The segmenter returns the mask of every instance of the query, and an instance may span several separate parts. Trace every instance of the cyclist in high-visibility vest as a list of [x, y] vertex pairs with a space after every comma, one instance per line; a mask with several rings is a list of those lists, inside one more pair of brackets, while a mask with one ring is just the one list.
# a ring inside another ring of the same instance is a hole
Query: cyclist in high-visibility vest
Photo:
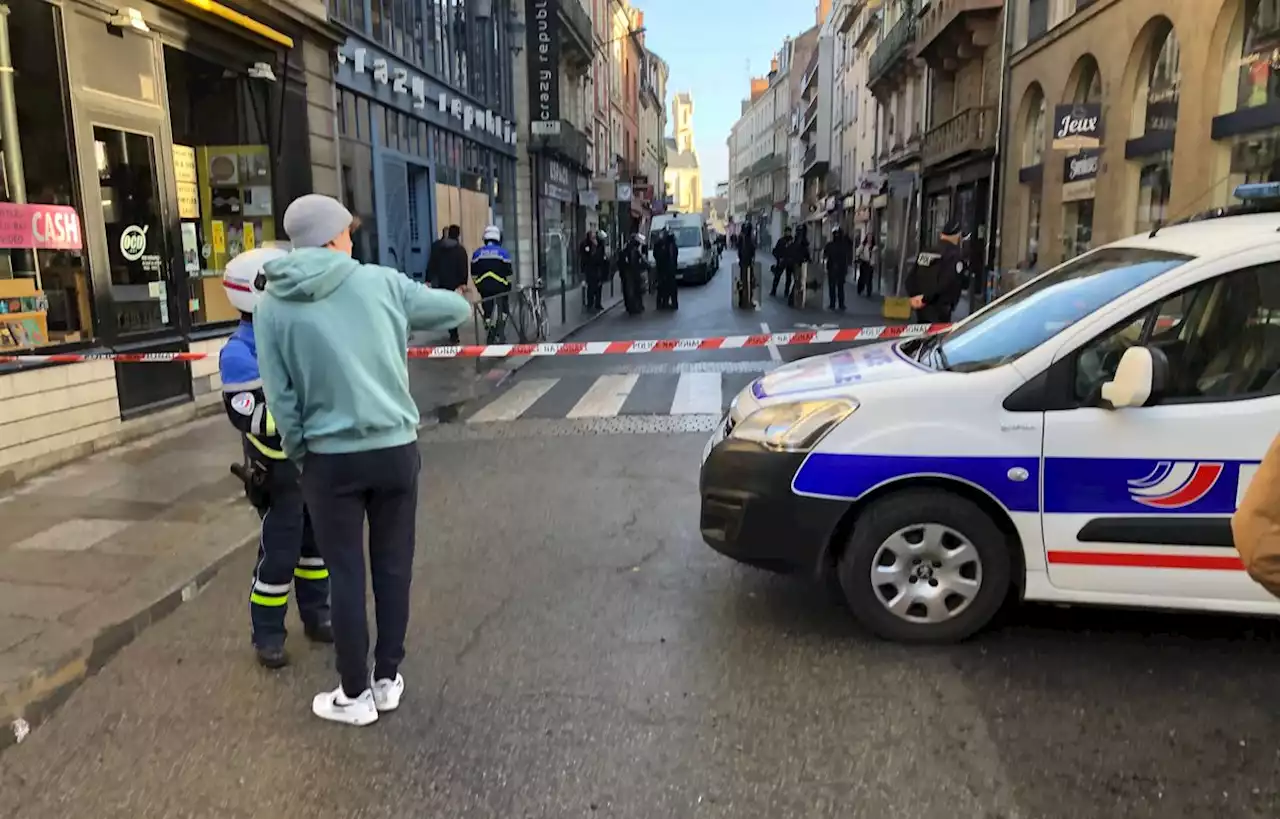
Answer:
[[514, 282], [514, 268], [510, 254], [502, 245], [502, 231], [496, 226], [490, 225], [484, 229], [482, 236], [484, 244], [473, 253], [471, 260], [471, 276], [482, 298], [481, 307], [487, 330], [487, 344], [502, 343], [506, 316], [508, 312], [508, 297]]
[[318, 550], [304, 504], [297, 467], [286, 456], [265, 399], [257, 357], [253, 313], [266, 283], [263, 265], [288, 253], [277, 247], [265, 247], [241, 253], [228, 263], [222, 283], [230, 303], [241, 313], [241, 323], [221, 351], [219, 360], [225, 410], [233, 425], [243, 436], [246, 464], [242, 473], [248, 497], [263, 519], [250, 599], [252, 640], [260, 665], [274, 669], [287, 665], [285, 617], [290, 589], [296, 590], [299, 612], [307, 637], [316, 642], [333, 643], [329, 598], [329, 573]]

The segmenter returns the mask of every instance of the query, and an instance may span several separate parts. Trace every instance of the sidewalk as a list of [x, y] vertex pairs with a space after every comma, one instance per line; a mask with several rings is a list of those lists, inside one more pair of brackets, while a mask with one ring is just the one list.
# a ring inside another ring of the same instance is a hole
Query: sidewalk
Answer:
[[98, 454], [25, 483], [0, 496], [0, 666], [0, 750], [21, 739], [87, 677], [142, 630], [194, 596], [236, 550], [257, 540], [257, 516], [244, 500], [240, 484], [227, 470], [241, 455], [235, 431], [220, 417], [200, 420], [139, 442]]
[[[0, 751], [24, 738], [90, 676], [148, 626], [194, 597], [234, 553], [257, 542], [258, 519], [228, 467], [242, 458], [239, 439], [220, 413], [120, 447], [99, 453], [0, 492], [0, 704]], [[411, 362], [411, 387], [427, 421], [445, 405], [492, 387], [531, 358], [503, 360], [479, 373], [474, 360]], [[558, 299], [550, 305], [551, 340], [561, 340], [604, 313], [583, 314], [577, 290], [569, 292], [568, 321], [561, 323]], [[248, 641], [247, 604], [225, 614], [243, 624]], [[415, 336], [414, 344], [440, 343], [448, 337]], [[605, 312], [620, 302], [620, 293], [610, 298], [606, 287]], [[473, 342], [464, 327], [462, 343]]]

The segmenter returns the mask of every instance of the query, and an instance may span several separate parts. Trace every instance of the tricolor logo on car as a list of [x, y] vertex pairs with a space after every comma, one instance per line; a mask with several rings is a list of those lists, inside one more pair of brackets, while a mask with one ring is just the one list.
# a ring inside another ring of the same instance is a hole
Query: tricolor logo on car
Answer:
[[1179, 509], [1192, 505], [1201, 500], [1212, 490], [1224, 472], [1224, 462], [1160, 461], [1150, 474], [1142, 478], [1128, 481], [1130, 498], [1138, 503], [1157, 509]]

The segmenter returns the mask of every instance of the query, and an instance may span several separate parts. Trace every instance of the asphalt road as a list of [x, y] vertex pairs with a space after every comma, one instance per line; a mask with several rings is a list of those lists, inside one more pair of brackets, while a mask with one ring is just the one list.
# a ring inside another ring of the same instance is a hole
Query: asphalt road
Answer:
[[[328, 651], [291, 636], [295, 665], [274, 675], [256, 668], [249, 650], [245, 615], [250, 560], [233, 565], [199, 598], [144, 634], [76, 692], [53, 719], [0, 757], [0, 817], [7, 819], [151, 817], [704, 817], [1100, 818], [1280, 816], [1280, 759], [1277, 755], [1280, 629], [1265, 621], [1027, 608], [965, 645], [923, 649], [885, 644], [864, 634], [813, 584], [740, 567], [705, 548], [697, 534], [697, 457], [710, 414], [620, 414], [576, 420], [548, 415], [426, 428], [414, 600], [405, 673], [409, 688], [400, 710], [365, 730], [323, 723], [308, 713], [312, 694], [335, 683]], [[786, 316], [725, 317], [727, 276], [703, 291], [685, 290], [677, 316], [609, 317], [591, 328], [591, 338], [703, 335]], [[514, 381], [566, 378], [562, 360], [531, 363]], [[727, 357], [668, 363], [695, 367], [751, 360]], [[606, 372], [621, 364], [585, 359], [571, 364]]]

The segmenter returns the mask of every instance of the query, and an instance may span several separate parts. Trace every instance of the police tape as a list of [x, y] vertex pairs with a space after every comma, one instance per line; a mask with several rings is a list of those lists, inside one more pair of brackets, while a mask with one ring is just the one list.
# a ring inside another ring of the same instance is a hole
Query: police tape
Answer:
[[[775, 333], [697, 338], [638, 340], [409, 347], [408, 357], [414, 359], [431, 359], [535, 357], [670, 353], [742, 349], [890, 340], [927, 336], [951, 327], [949, 323], [934, 323]], [[0, 355], [0, 364], [62, 364], [104, 361], [119, 363], [162, 363], [199, 361], [212, 357], [210, 353], [179, 352], [127, 353], [104, 352], [98, 353], [77, 353]]]

